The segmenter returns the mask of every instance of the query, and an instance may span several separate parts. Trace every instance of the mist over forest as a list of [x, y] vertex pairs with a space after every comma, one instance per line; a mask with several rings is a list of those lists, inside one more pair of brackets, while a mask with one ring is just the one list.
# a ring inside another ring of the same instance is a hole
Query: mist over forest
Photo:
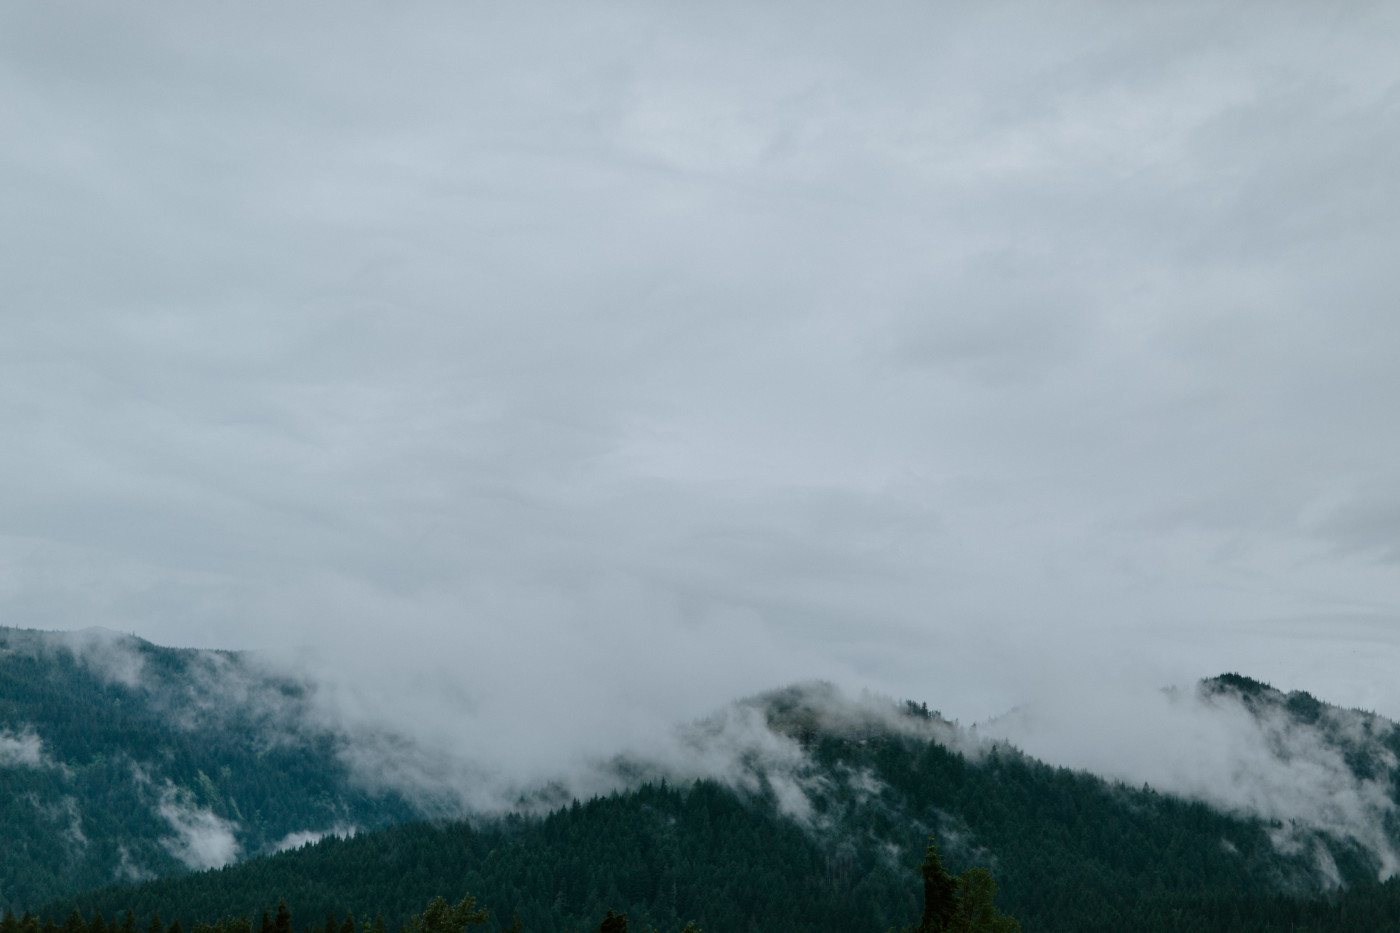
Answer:
[[[1400, 396], [1399, 8], [1370, 0], [1335, 7], [993, 2], [594, 4], [325, 3], [125, 7], [77, 1], [0, 8], [0, 901], [18, 912], [0, 933], [109, 933], [117, 912], [155, 933], [338, 933], [393, 933], [464, 933], [485, 903], [489, 928], [558, 930], [683, 929], [1002, 929], [1002, 907], [1027, 929], [1392, 929], [1400, 707], [1400, 448], [1391, 401]], [[402, 884], [382, 885], [369, 864], [392, 865]]]
[[[832, 683], [807, 682], [755, 695], [673, 728], [664, 744], [596, 756], [537, 784], [469, 754], [416, 746], [414, 738], [322, 713], [318, 685], [247, 653], [165, 648], [110, 631], [52, 632], [0, 628], [0, 777], [5, 799], [0, 885], [11, 919], [127, 917], [146, 928], [173, 921], [205, 933], [284, 906], [299, 918], [373, 916], [375, 929], [408, 924], [438, 895], [475, 896], [537, 930], [578, 930], [616, 909], [649, 926], [724, 929], [756, 923], [766, 929], [884, 929], [917, 919], [919, 857], [934, 839], [967, 898], [990, 876], [986, 894], [1031, 930], [1174, 929], [1184, 915], [1200, 930], [1282, 930], [1303, 920], [1331, 930], [1368, 917], [1382, 929], [1400, 916], [1397, 869], [1400, 728], [1388, 720], [1232, 674], [1203, 681], [1189, 693], [1162, 690], [1154, 733], [1170, 755], [1118, 755], [1118, 773], [1068, 769], [1039, 761], [1005, 737], [1013, 731], [1034, 741], [1033, 711], [1020, 710], [991, 722], [961, 725], [924, 702], [845, 693]], [[341, 921], [317, 921], [321, 933], [340, 933]]]

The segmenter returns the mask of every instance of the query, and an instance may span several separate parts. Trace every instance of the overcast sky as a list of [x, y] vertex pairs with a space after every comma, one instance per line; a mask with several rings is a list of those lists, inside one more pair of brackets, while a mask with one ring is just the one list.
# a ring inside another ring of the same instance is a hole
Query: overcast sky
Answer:
[[183, 4], [10, 4], [0, 19], [0, 623], [42, 629], [105, 626], [167, 644], [297, 652], [352, 682], [378, 681], [409, 710], [457, 710], [489, 752], [500, 725], [551, 717], [547, 743], [600, 744], [703, 713], [734, 696], [810, 677], [922, 699], [967, 722], [1085, 683], [1167, 685], [1231, 670], [1400, 716], [1400, 56], [1396, 4], [1022, 3]]

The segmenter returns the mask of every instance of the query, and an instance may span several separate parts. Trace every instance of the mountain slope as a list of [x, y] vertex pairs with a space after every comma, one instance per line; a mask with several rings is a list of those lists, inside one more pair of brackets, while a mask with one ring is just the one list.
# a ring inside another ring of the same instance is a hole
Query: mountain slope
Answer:
[[[1395, 873], [1398, 730], [1384, 718], [1334, 707], [1232, 674], [1204, 682], [1192, 695], [1169, 699], [1193, 716], [1227, 724], [1223, 770], [1198, 774], [1171, 795], [1045, 764], [913, 705], [844, 697], [826, 684], [801, 685], [743, 701], [678, 732], [670, 750], [598, 764], [590, 780], [620, 793], [546, 814], [372, 830], [422, 817], [410, 801], [390, 791], [369, 792], [350, 769], [351, 739], [321, 725], [311, 709], [314, 686], [273, 675], [241, 654], [166, 649], [110, 633], [39, 633], [0, 628], [0, 907], [34, 908], [104, 884], [150, 880], [80, 896], [83, 909], [155, 911], [186, 922], [270, 907], [285, 895], [303, 922], [331, 910], [380, 911], [400, 920], [434, 895], [473, 892], [499, 911], [520, 910], [531, 929], [565, 930], [593, 924], [601, 910], [615, 906], [667, 929], [694, 918], [713, 929], [885, 929], [918, 914], [912, 875], [930, 831], [939, 835], [950, 869], [987, 864], [1002, 884], [1005, 904], [1030, 930], [1154, 929], [1162, 916], [1202, 916], [1201, 929], [1220, 929], [1247, 904], [1252, 916], [1306, 917], [1325, 926], [1336, 910], [1383, 921], [1393, 890], [1375, 881]], [[280, 848], [353, 826], [363, 835], [261, 860]], [[561, 785], [542, 789], [535, 802], [569, 798]]]
[[403, 799], [357, 790], [337, 754], [338, 739], [308, 726], [298, 711], [305, 687], [261, 674], [236, 653], [173, 650], [109, 632], [45, 633], [0, 628], [0, 907], [28, 908], [66, 893], [119, 880], [134, 880], [217, 866], [340, 827], [375, 827], [419, 816]]
[[920, 709], [893, 718], [870, 706], [833, 708], [829, 692], [805, 687], [756, 700], [770, 728], [801, 742], [807, 751], [792, 767], [776, 768], [756, 754], [749, 758], [749, 780], [676, 786], [658, 784], [564, 808], [540, 819], [400, 826], [198, 875], [91, 893], [51, 908], [60, 917], [74, 906], [111, 915], [130, 906], [144, 919], [154, 910], [184, 922], [263, 910], [285, 897], [302, 923], [347, 910], [400, 922], [434, 895], [476, 894], [503, 919], [519, 910], [527, 929], [544, 933], [592, 927], [607, 908], [625, 909], [635, 920], [673, 930], [689, 919], [710, 930], [882, 930], [918, 919], [917, 867], [927, 833], [937, 832], [951, 870], [988, 864], [1001, 884], [1001, 903], [1031, 931], [1212, 930], [1283, 930], [1304, 919], [1316, 929], [1350, 929], [1362, 917], [1371, 929], [1394, 929], [1400, 906], [1395, 885], [1374, 885], [1375, 862], [1365, 847], [1347, 839], [1313, 839], [1351, 887], [1344, 895], [1327, 891], [1314, 848], [1279, 849], [1276, 825], [1036, 762], [1004, 746], [956, 748], [957, 729]]

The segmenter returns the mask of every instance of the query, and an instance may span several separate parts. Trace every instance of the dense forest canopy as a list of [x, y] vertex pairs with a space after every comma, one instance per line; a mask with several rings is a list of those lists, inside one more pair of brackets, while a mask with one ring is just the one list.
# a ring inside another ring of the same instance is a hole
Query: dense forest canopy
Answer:
[[370, 793], [353, 781], [338, 753], [341, 740], [298, 715], [306, 685], [268, 676], [235, 653], [168, 649], [113, 633], [42, 633], [0, 628], [0, 893], [0, 907], [31, 908], [59, 896], [117, 880], [138, 880], [212, 867], [274, 850], [307, 834], [342, 827], [374, 828], [422, 816], [396, 793]]

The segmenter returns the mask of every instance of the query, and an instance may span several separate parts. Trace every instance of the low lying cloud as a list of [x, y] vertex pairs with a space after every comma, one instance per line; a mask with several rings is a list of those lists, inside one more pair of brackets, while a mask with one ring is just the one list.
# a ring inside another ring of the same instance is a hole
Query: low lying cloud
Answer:
[[328, 830], [303, 830], [289, 833], [273, 845], [273, 850], [278, 852], [293, 849], [297, 849], [309, 844], [313, 844], [327, 837], [350, 838], [357, 834], [358, 828], [352, 825], [338, 825]]
[[[1002, 739], [1043, 760], [1209, 804], [1223, 811], [1277, 823], [1272, 838], [1279, 851], [1295, 854], [1315, 847], [1311, 837], [1319, 833], [1363, 847], [1372, 857], [1382, 880], [1400, 872], [1400, 856], [1384, 826], [1397, 807], [1391, 793], [1397, 767], [1396, 757], [1385, 743], [1397, 727], [1391, 722], [1368, 713], [1323, 706], [1269, 689], [1254, 696], [1209, 682], [1198, 689], [1157, 690], [1144, 686], [1134, 690], [1120, 684], [1112, 692], [1056, 693], [976, 728], [979, 735]], [[1331, 856], [1315, 858], [1325, 876]]]
[[62, 650], [70, 652], [76, 660], [106, 682], [135, 688], [144, 683], [145, 659], [139, 650], [139, 641], [133, 636], [100, 627], [89, 627], [82, 630], [46, 633], [44, 643], [49, 651]]
[[803, 747], [804, 738], [824, 731], [859, 739], [892, 732], [945, 745], [975, 760], [1005, 741], [1042, 760], [1207, 804], [1221, 811], [1272, 823], [1271, 840], [1281, 854], [1308, 856], [1324, 886], [1341, 878], [1324, 839], [1355, 845], [1369, 854], [1382, 880], [1400, 872], [1400, 856], [1385, 826], [1398, 808], [1389, 791], [1400, 763], [1386, 743], [1396, 726], [1383, 718], [1260, 687], [1253, 695], [1210, 681], [1194, 689], [1092, 691], [1071, 704], [1066, 697], [1051, 697], [967, 729], [932, 713], [910, 717], [894, 700], [866, 693], [853, 699], [831, 684], [804, 684], [732, 703], [700, 721], [666, 730], [611, 756], [596, 756], [533, 786], [499, 764], [493, 768], [451, 746], [422, 747], [402, 734], [380, 733], [380, 743], [353, 742], [346, 757], [356, 774], [380, 787], [404, 790], [448, 813], [544, 807], [662, 777], [676, 782], [707, 778], [747, 794], [770, 793], [781, 811], [809, 828], [822, 829], [811, 802], [839, 781], [859, 797], [878, 795], [882, 787], [874, 775], [818, 769]]
[[18, 732], [8, 729], [0, 729], [0, 767], [38, 769], [52, 767], [53, 763], [46, 754], [42, 740], [29, 726], [21, 728]]
[[239, 858], [241, 848], [235, 836], [236, 825], [195, 804], [190, 793], [167, 782], [156, 807], [156, 813], [168, 823], [174, 834], [161, 840], [161, 845], [174, 857], [191, 869], [198, 870], [223, 867]]
[[118, 863], [113, 873], [113, 880], [120, 882], [140, 882], [153, 879], [158, 876], [155, 872], [136, 861], [132, 856], [129, 849], [125, 845], [119, 844], [117, 848], [119, 859]]

